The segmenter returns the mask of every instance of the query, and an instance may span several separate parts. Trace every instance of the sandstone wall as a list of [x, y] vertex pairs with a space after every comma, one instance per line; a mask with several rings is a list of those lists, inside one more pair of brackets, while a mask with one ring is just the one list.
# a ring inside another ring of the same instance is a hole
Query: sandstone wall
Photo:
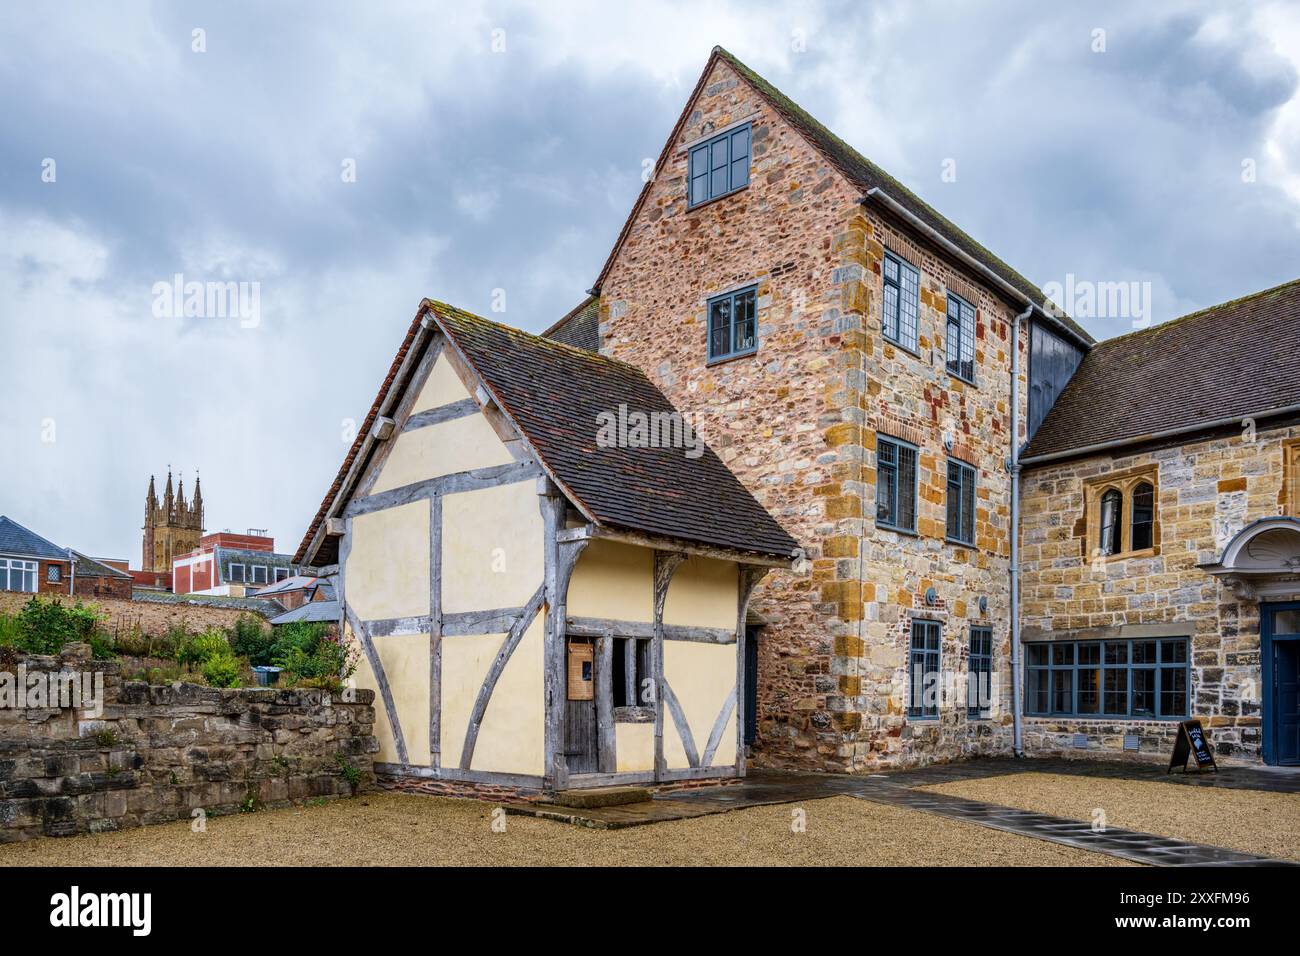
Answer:
[[[129, 600], [101, 597], [72, 596], [64, 595], [40, 595], [47, 600], [57, 599], [70, 606], [80, 601], [85, 604], [94, 604], [107, 614], [104, 626], [109, 633], [129, 632], [138, 627], [142, 634], [160, 636], [176, 625], [184, 625], [192, 630], [200, 631], [211, 627], [230, 628], [241, 615], [251, 613], [264, 619], [266, 612], [232, 606], [228, 607], [186, 602], [169, 596], [162, 601]], [[0, 612], [16, 613], [33, 595], [0, 590]]]
[[[1260, 620], [1258, 600], [1243, 600], [1196, 565], [1216, 561], [1225, 545], [1248, 523], [1276, 514], [1285, 507], [1283, 454], [1286, 442], [1300, 438], [1300, 425], [1252, 434], [1248, 432], [1171, 447], [1045, 466], [1025, 474], [1022, 513], [1024, 625], [1027, 639], [1065, 637], [1079, 630], [1184, 622], [1191, 639], [1192, 714], [1205, 719], [1219, 755], [1259, 758], [1261, 745], [1260, 682]], [[1128, 474], [1139, 469], [1155, 469], [1157, 546], [1139, 555], [1098, 559], [1092, 552], [1093, 533], [1085, 513], [1085, 485], [1099, 476]], [[1028, 717], [1025, 722], [1027, 747], [1049, 751], [1073, 747], [1072, 734], [1085, 734], [1091, 749], [1120, 750], [1124, 733], [1142, 736], [1142, 750], [1168, 755], [1177, 726], [1173, 722]]]
[[[195, 817], [195, 810], [212, 815], [287, 805], [297, 800], [351, 795], [353, 788], [339, 759], [354, 769], [358, 789], [373, 787], [372, 755], [375, 751], [373, 693], [355, 690], [355, 703], [335, 701], [322, 691], [265, 688], [226, 690], [189, 685], [155, 686], [122, 680], [114, 663], [90, 662], [86, 645], [68, 645], [62, 658], [28, 656], [18, 659], [29, 673], [103, 673], [105, 705], [99, 719], [85, 709], [0, 707], [0, 842], [110, 830]], [[17, 663], [10, 655], [3, 669], [16, 674]]]
[[[751, 606], [767, 622], [760, 635], [758, 763], [832, 769], [859, 769], [1003, 747], [1002, 720], [966, 721], [965, 708], [946, 700], [941, 721], [909, 722], [903, 714], [909, 622], [914, 613], [944, 622], [944, 666], [962, 687], [969, 623], [993, 626], [999, 674], [1007, 654], [1007, 483], [1002, 463], [1009, 451], [1010, 312], [982, 287], [908, 241], [860, 203], [860, 193], [724, 64], [719, 63], [690, 109], [684, 129], [634, 221], [601, 289], [602, 351], [645, 369], [678, 407], [694, 414], [701, 433], [755, 495], [801, 543], [811, 560], [810, 573], [771, 575]], [[686, 143], [746, 117], [753, 121], [751, 185], [737, 193], [688, 210], [686, 202]], [[921, 446], [920, 534], [912, 537], [875, 529], [875, 436], [878, 429]], [[920, 355], [904, 352], [881, 339], [881, 258], [887, 245], [921, 271]], [[760, 348], [754, 356], [707, 364], [706, 302], [713, 294], [756, 283]], [[973, 549], [944, 542], [945, 433], [953, 434], [956, 450], [979, 467], [978, 541]], [[960, 293], [979, 308], [976, 386], [961, 383], [944, 369], [945, 289]], [[927, 607], [923, 595], [933, 585], [940, 601]], [[988, 613], [978, 612], [979, 596], [988, 596]]]

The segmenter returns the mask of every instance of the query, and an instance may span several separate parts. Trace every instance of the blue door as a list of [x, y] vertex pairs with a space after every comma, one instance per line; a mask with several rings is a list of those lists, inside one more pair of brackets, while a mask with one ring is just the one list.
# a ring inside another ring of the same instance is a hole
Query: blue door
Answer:
[[1264, 661], [1264, 682], [1265, 759], [1267, 763], [1282, 765], [1300, 765], [1300, 603], [1261, 606], [1262, 646]]

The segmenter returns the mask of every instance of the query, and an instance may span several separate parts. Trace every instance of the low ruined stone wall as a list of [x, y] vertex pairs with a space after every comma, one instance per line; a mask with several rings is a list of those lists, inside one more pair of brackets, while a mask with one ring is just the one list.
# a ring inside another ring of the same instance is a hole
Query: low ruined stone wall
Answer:
[[[169, 595], [159, 600], [126, 600], [98, 597], [42, 594], [42, 598], [48, 600], [57, 599], [70, 606], [78, 602], [95, 605], [105, 613], [104, 629], [111, 634], [132, 632], [136, 628], [144, 635], [160, 636], [176, 625], [183, 625], [191, 630], [200, 631], [213, 627], [230, 628], [244, 614], [253, 614], [265, 618], [267, 614], [279, 613], [276, 605], [271, 601], [255, 602], [266, 607], [261, 610], [253, 610], [254, 602], [249, 602], [250, 607], [220, 606], [199, 603], [198, 598], [191, 601]], [[0, 612], [15, 613], [32, 598], [31, 594], [0, 591]]]
[[[373, 691], [356, 690], [352, 702], [341, 702], [323, 691], [267, 688], [221, 689], [185, 684], [158, 686], [122, 680], [117, 663], [91, 661], [86, 645], [70, 645], [60, 658], [32, 656], [6, 660], [0, 676], [0, 842], [101, 831], [287, 805], [307, 799], [345, 796], [374, 787]], [[21, 702], [13, 696], [20, 675], [26, 687], [39, 686], [52, 675], [82, 682], [88, 692], [99, 679], [102, 692], [82, 695], [79, 707], [50, 706], [61, 701], [25, 693]]]

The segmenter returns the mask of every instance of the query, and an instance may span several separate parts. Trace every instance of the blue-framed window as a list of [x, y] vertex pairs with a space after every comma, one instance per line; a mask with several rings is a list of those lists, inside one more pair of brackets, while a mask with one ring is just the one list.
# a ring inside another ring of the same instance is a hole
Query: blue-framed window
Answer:
[[913, 352], [917, 350], [919, 287], [919, 272], [904, 260], [890, 252], [886, 252], [882, 268], [884, 283], [882, 329], [885, 338]]
[[694, 206], [738, 190], [748, 184], [751, 153], [751, 126], [747, 124], [741, 127], [721, 134], [691, 149], [689, 155], [689, 206]]
[[753, 353], [757, 348], [756, 307], [756, 286], [712, 298], [708, 304], [708, 359], [713, 360]]
[[878, 526], [912, 533], [916, 532], [917, 504], [917, 449], [912, 445], [893, 439], [877, 435], [877, 507], [876, 522]]
[[992, 684], [992, 629], [983, 626], [970, 628], [968, 668], [967, 715], [970, 718], [988, 718], [991, 713], [993, 691]]
[[1034, 643], [1026, 644], [1026, 713], [1038, 716], [1094, 716], [1142, 719], [1185, 719], [1188, 714], [1190, 689], [1189, 650], [1186, 637], [1135, 640]]
[[949, 457], [947, 465], [947, 520], [946, 535], [950, 540], [969, 545], [975, 544], [976, 512], [976, 471], [971, 465]]
[[946, 365], [949, 372], [955, 376], [973, 383], [975, 379], [975, 356], [976, 310], [970, 303], [953, 293], [949, 293], [947, 299]]
[[908, 706], [907, 712], [909, 717], [924, 718], [938, 718], [941, 688], [941, 624], [936, 621], [913, 619], [911, 623], [911, 637], [909, 661]]

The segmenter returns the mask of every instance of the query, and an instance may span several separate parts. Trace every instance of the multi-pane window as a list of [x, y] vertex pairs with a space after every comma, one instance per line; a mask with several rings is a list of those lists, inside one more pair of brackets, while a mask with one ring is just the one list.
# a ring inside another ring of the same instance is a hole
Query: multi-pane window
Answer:
[[917, 448], [899, 441], [877, 436], [877, 526], [915, 533], [917, 512]]
[[1188, 642], [1185, 638], [1137, 640], [1034, 643], [1026, 645], [1027, 671], [1026, 712], [1033, 715], [1105, 716], [1144, 719], [1182, 719], [1188, 715], [1189, 693]]
[[62, 578], [62, 569], [61, 565], [52, 563], [47, 566], [47, 582], [53, 584], [57, 584], [61, 582]]
[[1154, 491], [1151, 483], [1143, 482], [1135, 487], [1132, 494], [1131, 509], [1132, 518], [1130, 550], [1137, 551], [1151, 548], [1153, 541]]
[[0, 558], [0, 590], [6, 590], [33, 593], [37, 592], [37, 582], [38, 562], [30, 561], [11, 558], [7, 559]]
[[883, 264], [884, 291], [883, 302], [883, 333], [886, 338], [912, 351], [917, 349], [917, 325], [919, 294], [919, 273], [909, 263], [886, 251]]
[[911, 623], [911, 638], [909, 664], [908, 715], [912, 717], [938, 717], [941, 682], [941, 628], [939, 622], [913, 619]]
[[739, 189], [748, 184], [749, 174], [751, 129], [748, 125], [723, 133], [690, 150], [689, 161], [689, 205], [694, 206]]
[[251, 567], [251, 583], [258, 584], [263, 584], [267, 583], [268, 577], [268, 570], [266, 566], [260, 565]]
[[976, 312], [974, 306], [955, 294], [949, 292], [947, 302], [946, 364], [949, 372], [965, 380], [973, 382], [975, 377], [975, 352]]
[[245, 583], [246, 577], [246, 567], [242, 564], [232, 563], [229, 567], [229, 579], [230, 583]]
[[946, 534], [949, 539], [965, 544], [975, 544], [976, 488], [976, 470], [964, 462], [949, 458], [948, 463], [947, 492], [947, 525]]
[[651, 641], [647, 639], [627, 638], [615, 640], [612, 652], [611, 684], [614, 707], [649, 707], [654, 705], [654, 696], [651, 681]]
[[290, 575], [290, 569], [286, 568], [274, 568], [274, 581], [277, 583], [287, 579]]
[[1122, 495], [1117, 489], [1110, 489], [1103, 494], [1101, 500], [1101, 524], [1099, 540], [1100, 552], [1104, 557], [1122, 552], [1121, 534], [1122, 526]]
[[970, 640], [968, 666], [967, 717], [978, 718], [987, 717], [991, 714], [992, 696], [992, 630], [987, 627], [971, 627], [970, 632]]
[[756, 318], [756, 288], [750, 287], [711, 299], [708, 306], [709, 324], [708, 358], [712, 360], [751, 353], [757, 349]]

